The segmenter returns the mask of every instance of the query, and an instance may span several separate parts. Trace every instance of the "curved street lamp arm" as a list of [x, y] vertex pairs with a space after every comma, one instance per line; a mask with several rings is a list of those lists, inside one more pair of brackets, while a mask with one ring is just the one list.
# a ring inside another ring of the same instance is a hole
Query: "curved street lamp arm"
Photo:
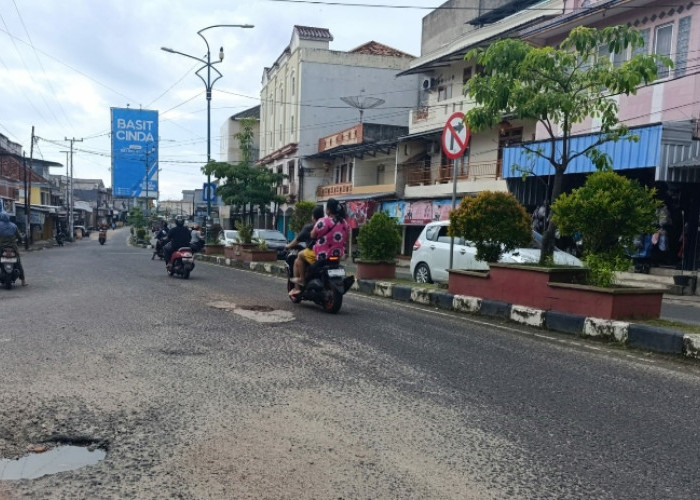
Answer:
[[197, 57], [181, 52], [175, 50], [171, 48], [165, 47], [161, 47], [161, 50], [171, 53], [173, 53], [181, 55], [198, 61], [202, 63], [206, 66], [208, 64], [206, 60], [202, 58]]

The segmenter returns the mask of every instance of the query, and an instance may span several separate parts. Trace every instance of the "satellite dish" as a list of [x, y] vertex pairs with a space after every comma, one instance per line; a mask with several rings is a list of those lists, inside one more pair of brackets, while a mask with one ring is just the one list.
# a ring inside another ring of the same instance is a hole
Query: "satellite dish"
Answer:
[[356, 96], [352, 96], [344, 97], [339, 98], [344, 102], [350, 106], [355, 108], [359, 110], [360, 114], [360, 124], [363, 120], [363, 111], [366, 109], [371, 109], [379, 106], [385, 103], [385, 100], [378, 98], [367, 96], [361, 95]]

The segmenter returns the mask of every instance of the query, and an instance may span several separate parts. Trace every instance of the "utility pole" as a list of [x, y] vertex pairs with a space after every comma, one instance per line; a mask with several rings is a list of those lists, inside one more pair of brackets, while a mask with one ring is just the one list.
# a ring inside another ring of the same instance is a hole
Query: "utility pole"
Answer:
[[69, 228], [69, 237], [72, 242], [74, 235], [74, 221], [73, 212], [74, 208], [73, 197], [73, 146], [74, 142], [83, 142], [83, 139], [74, 139], [76, 138], [68, 139], [67, 136], [64, 140], [70, 142], [70, 163], [69, 186], [69, 222], [68, 220]]

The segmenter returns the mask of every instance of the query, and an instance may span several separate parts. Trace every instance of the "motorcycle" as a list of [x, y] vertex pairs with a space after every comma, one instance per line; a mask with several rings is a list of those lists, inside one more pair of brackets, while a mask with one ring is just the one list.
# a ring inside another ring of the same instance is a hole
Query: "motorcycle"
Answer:
[[[304, 300], [312, 301], [320, 306], [327, 312], [335, 314], [341, 309], [344, 294], [349, 290], [355, 280], [354, 276], [346, 276], [345, 268], [340, 263], [339, 257], [330, 257], [329, 259], [320, 261], [309, 267], [306, 274], [305, 285], [302, 285], [302, 292], [289, 298], [294, 303], [299, 303]], [[294, 262], [301, 248], [297, 247], [288, 253], [285, 259], [288, 277], [287, 284], [287, 291], [290, 292], [296, 285], [292, 282]]]
[[11, 289], [13, 283], [19, 278], [20, 272], [17, 253], [15, 251], [12, 247], [2, 247], [0, 250], [0, 284], [4, 285], [7, 290]]
[[106, 241], [106, 229], [100, 229], [98, 235], [98, 240], [101, 245], [104, 245]]
[[193, 253], [191, 247], [182, 247], [173, 252], [168, 265], [166, 267], [169, 276], [178, 275], [185, 279], [189, 278], [191, 271], [195, 268]]
[[163, 250], [164, 243], [163, 242], [168, 234], [159, 233], [156, 237], [156, 245], [155, 243], [154, 251], [152, 256], [152, 260], [154, 260], [156, 256], [163, 260], [165, 259], [165, 256]]

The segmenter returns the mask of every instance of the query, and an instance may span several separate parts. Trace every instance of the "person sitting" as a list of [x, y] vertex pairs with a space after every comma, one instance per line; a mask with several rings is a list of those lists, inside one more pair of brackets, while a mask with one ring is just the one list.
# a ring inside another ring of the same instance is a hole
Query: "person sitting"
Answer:
[[197, 252], [201, 251], [205, 244], [205, 240], [201, 232], [199, 224], [195, 224], [192, 229], [191, 234], [190, 247], [192, 248], [193, 252]]
[[[285, 246], [286, 249], [291, 249], [301, 243], [304, 243], [308, 249], [312, 248], [314, 241], [311, 236], [311, 232], [315, 226], [316, 222], [324, 216], [324, 211], [322, 206], [316, 206], [312, 212], [312, 221], [304, 226], [302, 229], [290, 243]], [[294, 262], [293, 270], [294, 278], [292, 278], [292, 282], [296, 283], [300, 277], [305, 276], [307, 261], [302, 257], [300, 252]]]
[[22, 286], [27, 286], [23, 267], [21, 262], [18, 245], [18, 241], [21, 241], [21, 235], [17, 226], [13, 223], [10, 220], [9, 214], [5, 212], [0, 212], [0, 247], [10, 247], [14, 250], [17, 257], [17, 264], [20, 273], [19, 275]]
[[[330, 198], [326, 204], [326, 216], [318, 220], [311, 232], [311, 237], [316, 240], [313, 249], [307, 248], [299, 254], [304, 259], [306, 264], [311, 265], [315, 264], [318, 260], [324, 260], [330, 257], [342, 257], [345, 252], [345, 247], [350, 229], [345, 217], [345, 209], [336, 199]], [[305, 275], [301, 274], [298, 278], [291, 279], [295, 284], [295, 288], [290, 291], [288, 295], [293, 296], [300, 293], [305, 280]]]
[[170, 268], [170, 259], [173, 252], [182, 247], [189, 247], [191, 236], [191, 231], [184, 226], [185, 220], [183, 216], [176, 216], [176, 225], [168, 232], [167, 241], [163, 248], [166, 265], [166, 267]]

